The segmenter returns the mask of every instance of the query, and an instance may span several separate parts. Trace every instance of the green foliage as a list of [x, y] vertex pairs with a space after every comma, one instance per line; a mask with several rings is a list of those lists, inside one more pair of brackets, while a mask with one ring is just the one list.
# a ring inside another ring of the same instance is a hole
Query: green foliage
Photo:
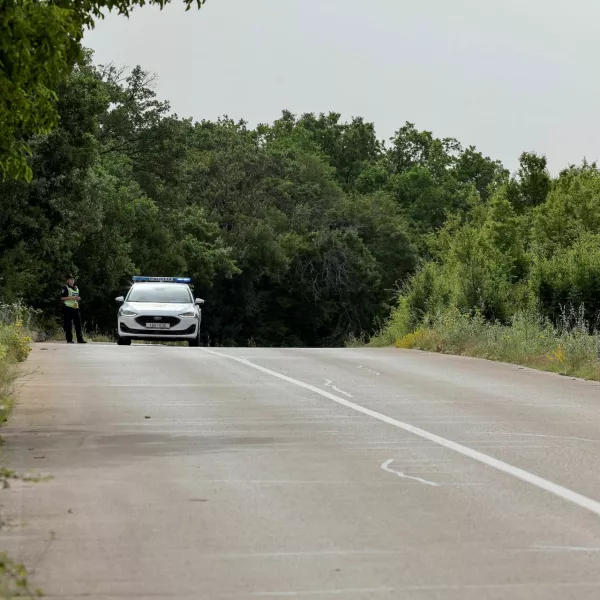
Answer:
[[[13, 399], [11, 393], [12, 384], [17, 374], [15, 366], [17, 362], [23, 362], [27, 357], [30, 350], [31, 338], [27, 332], [27, 328], [33, 325], [37, 315], [36, 311], [31, 310], [21, 303], [10, 304], [2, 303], [0, 307], [0, 424], [6, 421], [13, 405]], [[5, 553], [0, 553], [0, 598], [38, 598], [43, 596], [42, 592], [31, 585], [29, 581], [29, 575], [24, 565], [17, 563]], [[11, 469], [0, 467], [0, 490], [8, 489], [12, 481], [38, 482], [45, 479], [35, 475], [23, 475]], [[4, 520], [0, 517], [0, 528], [5, 526]]]
[[560, 315], [562, 307], [571, 306], [583, 306], [586, 320], [590, 321], [597, 325], [600, 312], [600, 233], [585, 232], [570, 246], [559, 248], [548, 258], [542, 257], [535, 262], [532, 273], [531, 286], [541, 308], [545, 314], [553, 319], [557, 319]]
[[[36, 598], [40, 598], [44, 595], [41, 590], [33, 587], [29, 580], [29, 574], [24, 565], [16, 562], [6, 553], [0, 553], [0, 598], [8, 600], [15, 598], [28, 598], [32, 600]], [[38, 483], [49, 479], [49, 477], [44, 477], [32, 475], [23, 475], [11, 469], [0, 467], [0, 489], [4, 490], [9, 489], [12, 481], [18, 481]], [[0, 528], [6, 526], [6, 522], [2, 518], [0, 521]]]
[[511, 204], [502, 193], [498, 191], [486, 205], [476, 204], [467, 215], [456, 215], [448, 219], [444, 227], [430, 244], [435, 259], [426, 263], [405, 288], [402, 307], [411, 315], [410, 322], [415, 325], [427, 316], [449, 307], [455, 307], [462, 311], [476, 310], [489, 319], [508, 320], [515, 310], [515, 303], [521, 307], [524, 301], [525, 279], [528, 267], [522, 243], [524, 232]]
[[[157, 100], [152, 87], [153, 78], [137, 66], [129, 74], [113, 66], [95, 67], [87, 53], [61, 87], [57, 105], [61, 124], [55, 131], [32, 141], [34, 177], [30, 183], [7, 181], [0, 186], [4, 210], [0, 215], [0, 297], [12, 302], [22, 299], [44, 312], [44, 330], [54, 330], [48, 319], [58, 311], [57, 295], [67, 270], [78, 275], [83, 293], [82, 310], [88, 330], [107, 331], [114, 327], [116, 308], [110, 299], [124, 292], [131, 273], [191, 275], [198, 295], [208, 299], [203, 319], [206, 341], [216, 344], [307, 345], [337, 345], [349, 337], [367, 335], [388, 315], [395, 288], [416, 268], [417, 247], [412, 218], [384, 185], [390, 175], [382, 144], [375, 136], [373, 126], [358, 118], [344, 124], [336, 114], [295, 116], [285, 112], [277, 122], [252, 129], [226, 118], [197, 123], [171, 115], [168, 103]], [[374, 179], [369, 193], [358, 190], [367, 186], [365, 172], [375, 167], [385, 170], [384, 178]]]
[[0, 362], [4, 361], [8, 365], [18, 362], [23, 362], [28, 357], [31, 347], [32, 338], [29, 333], [29, 329], [33, 324], [36, 312], [19, 303], [14, 304], [0, 304]]
[[[96, 19], [103, 18], [103, 11], [108, 10], [127, 16], [134, 7], [152, 4], [164, 7], [170, 0], [56, 0], [39, 2], [35, 0], [0, 0], [0, 180], [8, 178], [30, 181], [32, 177], [32, 169], [27, 159], [31, 154], [30, 137], [46, 134], [56, 128], [59, 122], [59, 112], [57, 105], [60, 89], [73, 68], [84, 56], [80, 43], [85, 30], [93, 27]], [[205, 0], [184, 0], [188, 10], [193, 3], [200, 7]]]
[[5, 360], [11, 362], [23, 362], [28, 356], [31, 349], [31, 344], [32, 340], [30, 336], [25, 333], [20, 323], [12, 326], [0, 326], [0, 360]]
[[[419, 132], [413, 124], [407, 123], [391, 140], [392, 146], [384, 158], [390, 172], [383, 186], [393, 194], [397, 202], [405, 211], [416, 230], [421, 234], [440, 229], [449, 215], [469, 210], [475, 198], [487, 201], [489, 197], [507, 178], [507, 174], [499, 162], [486, 158], [472, 146], [464, 150], [458, 141], [450, 138], [436, 139], [431, 132]], [[378, 178], [377, 171], [370, 171], [370, 178]]]
[[0, 597], [4, 599], [10, 600], [14, 598], [27, 598], [31, 599], [44, 597], [42, 591], [32, 587], [29, 581], [29, 575], [25, 566], [16, 562], [5, 553], [0, 553]]
[[543, 204], [546, 200], [551, 188], [551, 179], [547, 169], [547, 161], [545, 156], [539, 156], [534, 153], [524, 152], [520, 158], [520, 166], [517, 174], [517, 178], [512, 180], [508, 187], [508, 191], [509, 197], [514, 206], [519, 210], [523, 210]]
[[464, 151], [458, 158], [454, 166], [454, 174], [458, 182], [472, 184], [477, 190], [482, 201], [487, 201], [490, 197], [500, 186], [508, 181], [509, 174], [499, 161], [493, 161], [489, 158], [485, 157], [472, 146]]
[[[0, 182], [0, 297], [10, 303], [22, 300], [43, 312], [43, 329], [51, 333], [58, 308], [58, 293], [66, 272], [78, 274], [82, 291], [82, 311], [87, 329], [112, 335], [117, 308], [110, 300], [126, 291], [131, 274], [187, 274], [194, 279], [196, 295], [207, 299], [203, 320], [205, 343], [229, 345], [338, 345], [368, 338], [378, 330], [377, 343], [394, 343], [437, 315], [452, 310], [507, 327], [519, 311], [536, 311], [555, 325], [565, 307], [584, 305], [584, 319], [594, 324], [600, 296], [600, 174], [594, 164], [568, 168], [552, 181], [543, 156], [525, 152], [512, 179], [501, 164], [451, 138], [439, 139], [407, 122], [386, 145], [376, 138], [373, 125], [358, 117], [344, 123], [338, 113], [293, 115], [285, 110], [279, 120], [253, 128], [227, 118], [198, 122], [172, 115], [168, 102], [156, 99], [152, 77], [139, 66], [127, 72], [112, 65], [96, 67], [89, 52], [82, 52], [74, 69], [56, 86], [59, 126], [50, 133], [30, 137], [32, 180]], [[81, 10], [95, 18], [106, 4], [57, 5], [62, 10]], [[122, 13], [134, 4], [110, 4]]]
[[12, 0], [2, 0], [0, 7], [0, 174], [2, 178], [31, 179], [31, 170], [25, 158], [32, 153], [27, 141], [29, 136], [47, 133], [58, 124], [58, 116], [55, 105], [59, 85], [68, 74], [79, 54], [78, 42], [82, 34], [82, 26], [77, 17], [76, 11], [61, 7], [59, 3]]
[[21, 302], [17, 302], [12, 304], [4, 303], [0, 303], [0, 325], [12, 326], [18, 323], [21, 325], [24, 330], [32, 330], [39, 315], [39, 312], [26, 305]]
[[[11, 395], [12, 385], [17, 374], [16, 363], [26, 360], [30, 352], [32, 339], [29, 333], [29, 328], [33, 325], [33, 321], [37, 314], [20, 303], [12, 304], [2, 303], [0, 307], [0, 424], [6, 420], [12, 407], [12, 400]], [[2, 477], [0, 472], [0, 484], [2, 484]]]
[[552, 192], [548, 196], [546, 202], [538, 207], [533, 214], [534, 225], [533, 234], [534, 247], [536, 254], [547, 257], [551, 256], [557, 249], [571, 246], [583, 233], [595, 233], [600, 231], [600, 173], [595, 165], [584, 164], [581, 168], [571, 168], [563, 171], [555, 182]]
[[398, 304], [385, 326], [372, 343], [456, 353], [521, 363], [566, 373], [599, 378], [598, 347], [598, 317], [600, 306], [600, 174], [595, 165], [568, 168], [553, 182], [547, 173], [545, 159], [532, 154], [521, 156], [521, 168], [516, 178], [499, 186], [486, 203], [474, 202], [468, 210], [451, 215], [438, 233], [428, 239], [433, 259], [424, 263], [402, 290]]
[[381, 157], [382, 145], [376, 137], [373, 124], [364, 122], [363, 118], [355, 118], [349, 123], [340, 123], [341, 114], [330, 113], [326, 115], [322, 114], [317, 117], [312, 114], [304, 114], [296, 125], [307, 132], [309, 138], [321, 149], [336, 172], [337, 178], [346, 189], [351, 189], [366, 167]]
[[562, 374], [600, 380], [600, 363], [597, 358], [600, 345], [600, 335], [591, 333], [579, 314], [573, 320], [565, 319], [560, 326], [553, 326], [551, 322], [530, 311], [516, 313], [509, 324], [491, 323], [478, 313], [464, 313], [453, 308], [439, 313], [427, 319], [416, 329], [395, 339], [396, 347], [463, 355], [519, 364]]

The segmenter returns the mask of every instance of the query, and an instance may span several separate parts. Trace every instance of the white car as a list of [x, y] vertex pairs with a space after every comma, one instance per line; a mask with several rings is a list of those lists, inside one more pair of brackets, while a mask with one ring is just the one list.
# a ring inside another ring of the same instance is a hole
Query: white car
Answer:
[[168, 341], [188, 341], [189, 346], [199, 346], [200, 338], [201, 311], [200, 307], [205, 301], [201, 299], [194, 299], [190, 286], [190, 278], [133, 276], [133, 283], [126, 296], [117, 297], [116, 301], [122, 304], [118, 312], [117, 329], [117, 345], [130, 345], [133, 340]]

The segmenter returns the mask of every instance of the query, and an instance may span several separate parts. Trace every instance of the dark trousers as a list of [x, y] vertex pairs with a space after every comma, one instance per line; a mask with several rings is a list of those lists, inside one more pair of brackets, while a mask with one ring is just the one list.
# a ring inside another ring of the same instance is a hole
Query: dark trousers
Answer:
[[79, 309], [63, 306], [63, 323], [67, 342], [73, 342], [72, 325], [74, 325], [77, 339], [79, 342], [83, 341]]

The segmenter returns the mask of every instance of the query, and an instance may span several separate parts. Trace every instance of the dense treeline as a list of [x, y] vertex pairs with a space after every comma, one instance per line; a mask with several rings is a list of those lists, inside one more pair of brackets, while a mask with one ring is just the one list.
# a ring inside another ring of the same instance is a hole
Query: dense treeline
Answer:
[[[27, 159], [31, 152], [29, 141], [32, 136], [46, 134], [56, 129], [60, 117], [56, 104], [60, 86], [69, 75], [76, 64], [85, 57], [85, 49], [80, 45], [85, 32], [94, 28], [96, 22], [102, 19], [110, 12], [128, 17], [134, 9], [149, 4], [163, 9], [171, 0], [0, 0], [0, 158], [0, 178], [31, 181], [32, 169]], [[182, 0], [187, 10], [194, 6], [200, 9], [206, 0]]]
[[597, 308], [600, 276], [599, 228], [600, 176], [593, 165], [570, 169], [552, 182], [543, 157], [524, 153], [519, 171], [512, 179], [501, 164], [452, 139], [440, 139], [407, 123], [385, 144], [377, 139], [373, 126], [359, 118], [343, 123], [338, 114], [295, 116], [286, 112], [275, 123], [254, 128], [228, 119], [197, 122], [177, 117], [153, 92], [152, 78], [139, 67], [126, 73], [112, 66], [94, 66], [89, 55], [62, 85], [58, 102], [60, 125], [53, 133], [26, 140], [32, 150], [32, 182], [6, 181], [0, 185], [0, 297], [9, 302], [19, 298], [51, 315], [56, 314], [58, 290], [66, 272], [75, 271], [85, 298], [82, 307], [88, 328], [113, 329], [116, 310], [113, 298], [124, 290], [131, 274], [185, 274], [194, 278], [197, 295], [205, 297], [204, 334], [211, 343], [274, 345], [340, 345], [350, 336], [370, 335], [383, 325], [401, 289], [406, 315], [411, 322], [446, 306], [480, 310], [491, 319], [509, 319], [515, 306], [538, 304], [547, 314], [554, 315], [562, 302], [584, 302], [592, 313]]
[[443, 313], [449, 309], [456, 309], [464, 314], [480, 314], [489, 322], [510, 324], [515, 315], [538, 315], [549, 322], [568, 327], [576, 324], [597, 331], [600, 306], [600, 173], [595, 165], [586, 164], [566, 169], [553, 181], [545, 170], [545, 161], [529, 156], [523, 160], [519, 179], [508, 182], [494, 193], [488, 202], [477, 200], [470, 209], [450, 216], [438, 234], [429, 241], [431, 256], [404, 287], [394, 318], [396, 330], [401, 333], [413, 330], [421, 323]]

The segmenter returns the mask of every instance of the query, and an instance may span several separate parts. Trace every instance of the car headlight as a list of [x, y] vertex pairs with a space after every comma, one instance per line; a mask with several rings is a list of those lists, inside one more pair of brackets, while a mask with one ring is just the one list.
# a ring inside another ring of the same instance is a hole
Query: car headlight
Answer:
[[124, 309], [126, 310], [120, 310], [120, 316], [137, 316], [137, 313], [133, 311]]
[[192, 311], [188, 311], [179, 315], [179, 317], [188, 318], [192, 317], [196, 317], [196, 313]]

